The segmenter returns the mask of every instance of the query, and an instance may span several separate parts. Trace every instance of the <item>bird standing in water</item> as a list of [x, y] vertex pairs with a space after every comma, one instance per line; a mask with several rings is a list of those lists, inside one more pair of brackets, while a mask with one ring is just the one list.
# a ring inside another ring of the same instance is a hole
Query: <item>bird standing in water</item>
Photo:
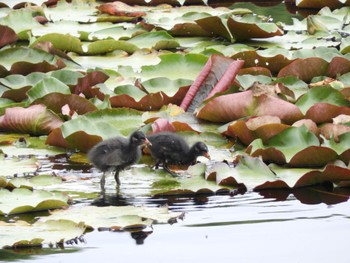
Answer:
[[119, 172], [126, 168], [135, 163], [140, 159], [141, 155], [141, 145], [150, 145], [150, 143], [142, 131], [134, 131], [128, 139], [121, 137], [116, 137], [109, 139], [103, 141], [97, 144], [89, 151], [88, 156], [89, 160], [93, 163], [94, 166], [103, 172], [101, 179], [101, 188], [104, 192], [105, 180], [105, 173], [107, 172], [114, 171], [114, 177], [118, 186], [120, 185]]
[[199, 156], [203, 156], [210, 159], [207, 146], [202, 142], [196, 142], [191, 148], [182, 137], [174, 133], [168, 132], [159, 132], [161, 133], [153, 134], [146, 137], [150, 141], [151, 145], [148, 146], [152, 156], [156, 161], [155, 167], [158, 168], [161, 163], [164, 169], [171, 174], [174, 175], [174, 173], [169, 169], [168, 164], [185, 165], [194, 164]]

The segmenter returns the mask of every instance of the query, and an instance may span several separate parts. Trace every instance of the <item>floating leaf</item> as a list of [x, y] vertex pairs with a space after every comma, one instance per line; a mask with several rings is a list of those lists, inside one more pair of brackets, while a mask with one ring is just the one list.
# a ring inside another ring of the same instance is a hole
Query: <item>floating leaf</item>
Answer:
[[231, 33], [236, 40], [244, 40], [252, 38], [267, 38], [275, 36], [279, 36], [283, 35], [283, 31], [275, 24], [270, 22], [265, 22], [256, 16], [249, 14], [242, 17], [237, 17], [233, 16], [229, 17], [228, 22], [227, 20], [227, 25]]
[[62, 178], [57, 176], [47, 175], [38, 175], [30, 178], [22, 178], [24, 177], [19, 178], [19, 177], [11, 179], [8, 183], [7, 188], [18, 188], [22, 187], [33, 189], [31, 188], [36, 188], [45, 186], [49, 186], [59, 184], [63, 183], [62, 182]]
[[104, 139], [121, 135], [128, 136], [130, 132], [131, 132], [141, 127], [142, 122], [141, 117], [141, 113], [135, 110], [124, 108], [120, 108], [116, 109], [107, 109], [89, 113], [79, 116], [76, 118], [66, 122], [62, 125], [61, 129], [49, 134], [47, 141], [48, 144], [62, 147], [68, 147], [72, 149], [78, 149], [86, 152], [88, 150], [95, 144]]
[[25, 133], [29, 133], [34, 135], [38, 135], [47, 134], [52, 130], [62, 125], [63, 121], [55, 114], [42, 105], [34, 105], [27, 108], [18, 107], [8, 108], [5, 111], [5, 115], [0, 116], [0, 129], [8, 131]]
[[97, 8], [100, 12], [105, 13], [112, 15], [126, 17], [140, 17], [146, 15], [146, 13], [141, 11], [140, 12], [140, 7], [133, 7], [122, 2], [117, 1], [112, 3], [107, 3], [99, 5]]
[[244, 61], [244, 68], [255, 67], [262, 67], [267, 68], [273, 72], [273, 73], [277, 73], [283, 68], [289, 64], [294, 60], [289, 58], [288, 57], [288, 53], [283, 49], [271, 48], [264, 52], [262, 51], [250, 50], [239, 52], [231, 57], [235, 59], [239, 59]]
[[237, 61], [217, 55], [212, 55], [209, 59], [204, 67], [199, 74], [194, 82], [191, 86], [180, 106], [183, 109], [190, 112], [194, 112], [195, 108], [200, 105], [203, 100], [209, 98], [213, 96], [219, 92], [223, 92], [229, 88], [232, 84], [239, 70], [244, 62], [242, 61]]
[[14, 223], [0, 222], [0, 226], [2, 230], [2, 237], [4, 237], [0, 239], [0, 248], [15, 248], [36, 247], [44, 245], [44, 244], [51, 245], [60, 243], [61, 244], [66, 241], [78, 238], [84, 234], [86, 227], [81, 223], [78, 224], [71, 221], [65, 220], [49, 220], [45, 222], [37, 222], [31, 225], [26, 222], [22, 221], [18, 221]]
[[196, 115], [199, 118], [210, 121], [219, 122], [227, 122], [250, 116], [260, 116], [267, 115], [279, 117], [283, 123], [289, 124], [303, 118], [303, 115], [297, 106], [293, 104], [273, 96], [264, 94], [255, 96], [252, 90], [247, 90], [247, 91], [216, 97], [206, 103], [203, 107], [199, 109]]
[[11, 44], [17, 41], [17, 36], [15, 32], [10, 27], [6, 26], [0, 25], [0, 48], [8, 44]]
[[36, 211], [41, 211], [58, 208], [64, 207], [68, 206], [68, 196], [60, 193], [52, 193], [42, 190], [37, 190], [33, 191], [23, 188], [17, 188], [11, 192], [5, 189], [0, 189], [0, 215], [9, 215], [13, 214], [26, 213]]
[[65, 65], [54, 56], [45, 52], [40, 50], [23, 47], [17, 47], [15, 48], [11, 48], [5, 49], [0, 51], [0, 64], [3, 68], [3, 70], [0, 69], [0, 76], [4, 75], [8, 75], [9, 73], [26, 75], [33, 72], [47, 72], [61, 68]]
[[50, 93], [55, 93], [70, 94], [70, 90], [68, 86], [55, 78], [49, 77], [51, 78], [46, 78], [36, 83], [27, 93], [28, 99], [28, 103], [30, 104], [37, 99], [41, 98]]
[[138, 35], [128, 40], [128, 43], [130, 43], [138, 47], [139, 48], [147, 48], [151, 49], [152, 48], [156, 50], [163, 49], [173, 49], [179, 47], [179, 43], [170, 35], [167, 32], [163, 31], [158, 31], [156, 32], [149, 32]]
[[110, 228], [116, 230], [126, 230], [134, 227], [143, 228], [151, 225], [155, 223], [166, 223], [173, 221], [182, 216], [182, 212], [170, 212], [167, 206], [159, 207], [154, 207], [118, 206], [101, 207], [91, 206], [84, 206], [69, 209], [67, 210], [60, 210], [52, 211], [50, 216], [41, 218], [41, 220], [69, 220], [77, 222], [83, 222], [87, 227], [96, 229], [101, 228]]
[[164, 54], [158, 56], [161, 60], [160, 64], [149, 66], [143, 66], [141, 74], [142, 80], [147, 80], [153, 78], [162, 77], [166, 77], [170, 79], [185, 79], [194, 80], [202, 69], [208, 58], [206, 56], [198, 54], [188, 54], [184, 55], [180, 54]]
[[[40, 166], [40, 162], [34, 157], [29, 158], [25, 159], [20, 159], [17, 157], [7, 158], [5, 159], [3, 155], [0, 155], [0, 172], [1, 176], [12, 176], [16, 174], [18, 174], [33, 173], [37, 171]], [[4, 147], [5, 153], [6, 151], [6, 147]]]
[[239, 156], [236, 166], [234, 168], [230, 168], [227, 164], [223, 163], [218, 163], [213, 166], [207, 176], [208, 179], [215, 180], [220, 185], [227, 185], [236, 186], [241, 188], [244, 187], [247, 189], [253, 189], [258, 187], [263, 184], [267, 181], [272, 180], [276, 180], [275, 175], [261, 159], [248, 156]]
[[[139, 110], [156, 110], [161, 108], [162, 106], [170, 104], [179, 105], [183, 99], [188, 89], [188, 87], [193, 81], [183, 79], [173, 80], [166, 78], [157, 78], [153, 79], [150, 79], [139, 84], [147, 91], [147, 94], [141, 92], [139, 88], [134, 87], [130, 87], [126, 88], [126, 94], [122, 94], [110, 97], [111, 105], [114, 107], [126, 107], [133, 108]], [[121, 87], [117, 87], [117, 91], [121, 91]], [[135, 92], [137, 96], [140, 93], [140, 98], [135, 97]]]
[[314, 77], [318, 76], [322, 76], [326, 74], [328, 65], [327, 61], [321, 58], [307, 58], [305, 59], [298, 59], [281, 69], [278, 75], [279, 78], [283, 77], [294, 76], [298, 77], [299, 79], [304, 81], [306, 82], [310, 82]]
[[275, 116], [263, 115], [265, 116], [252, 117], [247, 120], [238, 120], [233, 122], [229, 124], [224, 132], [227, 135], [232, 137], [237, 138], [246, 145], [249, 145], [254, 139], [261, 138], [264, 142], [272, 137], [281, 132], [289, 127], [289, 125], [282, 124], [280, 119]]
[[247, 151], [251, 156], [262, 156], [263, 160], [267, 162], [273, 162], [279, 164], [288, 163], [294, 167], [306, 167], [321, 166], [325, 165], [329, 162], [336, 160], [338, 156], [336, 152], [329, 148], [320, 146], [320, 143], [318, 139], [313, 133], [309, 132], [305, 126], [299, 127], [291, 127], [285, 130], [273, 137], [265, 144], [262, 143], [261, 139], [257, 139], [248, 146]]
[[302, 111], [302, 112], [306, 113], [306, 117], [313, 120], [317, 123], [322, 123], [331, 121], [335, 117], [341, 114], [350, 114], [350, 110], [349, 108], [350, 104], [348, 100], [337, 90], [327, 85], [328, 86], [324, 86], [316, 87], [311, 89], [298, 100], [296, 104]]

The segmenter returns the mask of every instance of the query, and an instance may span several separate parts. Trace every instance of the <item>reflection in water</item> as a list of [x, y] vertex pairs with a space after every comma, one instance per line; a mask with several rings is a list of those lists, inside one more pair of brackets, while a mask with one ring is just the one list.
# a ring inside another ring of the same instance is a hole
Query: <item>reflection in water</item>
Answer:
[[144, 240], [151, 234], [154, 232], [152, 231], [139, 231], [135, 232], [132, 232], [130, 233], [132, 238], [135, 239], [137, 245], [141, 245], [144, 244]]
[[283, 201], [288, 199], [289, 195], [293, 194], [297, 200], [304, 204], [319, 204], [323, 203], [328, 205], [340, 203], [345, 202], [349, 199], [350, 193], [350, 188], [334, 188], [327, 184], [322, 185], [309, 187], [298, 188], [291, 190], [284, 189], [278, 190], [263, 190], [259, 191], [260, 195], [266, 198], [272, 198], [278, 201]]

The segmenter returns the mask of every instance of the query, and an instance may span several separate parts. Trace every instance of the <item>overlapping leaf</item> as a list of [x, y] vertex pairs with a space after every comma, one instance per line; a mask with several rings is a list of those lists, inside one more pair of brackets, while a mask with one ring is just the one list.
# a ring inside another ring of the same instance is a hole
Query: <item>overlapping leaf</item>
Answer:
[[47, 143], [55, 146], [68, 147], [72, 149], [78, 149], [82, 151], [87, 151], [95, 144], [101, 140], [120, 135], [126, 136], [131, 132], [137, 129], [139, 129], [142, 123], [141, 117], [141, 113], [135, 110], [124, 108], [120, 108], [118, 109], [109, 109], [88, 113], [71, 120], [64, 123], [61, 128], [56, 129], [51, 133], [49, 135], [47, 139]]
[[37, 190], [33, 191], [23, 188], [18, 188], [10, 192], [5, 189], [0, 189], [0, 215], [6, 215], [24, 213], [36, 211], [41, 211], [58, 208], [64, 207], [68, 206], [68, 196], [60, 193], [52, 193], [42, 190]]
[[18, 107], [8, 108], [5, 110], [5, 114], [2, 116], [0, 116], [0, 129], [5, 131], [12, 132], [29, 133], [33, 135], [37, 135], [48, 134], [52, 130], [61, 126], [63, 122], [56, 114], [49, 110], [45, 106], [38, 104], [40, 105], [34, 105], [27, 108]]

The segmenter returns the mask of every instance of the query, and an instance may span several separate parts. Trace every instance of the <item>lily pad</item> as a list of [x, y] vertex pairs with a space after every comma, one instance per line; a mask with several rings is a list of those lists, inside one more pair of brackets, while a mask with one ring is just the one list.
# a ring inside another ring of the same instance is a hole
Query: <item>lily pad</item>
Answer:
[[229, 17], [227, 24], [230, 31], [236, 40], [246, 40], [252, 38], [267, 38], [275, 36], [279, 36], [283, 35], [283, 31], [275, 24], [270, 22], [266, 22], [254, 15], [249, 14], [241, 17], [233, 16]]
[[6, 189], [7, 188], [11, 188], [9, 189], [16, 188], [27, 188], [31, 189], [41, 187], [59, 184], [63, 183], [62, 182], [62, 178], [60, 177], [49, 175], [39, 175], [29, 178], [22, 178], [24, 177], [18, 178], [14, 178], [8, 181]]
[[215, 122], [227, 122], [250, 116], [258, 116], [267, 115], [279, 117], [283, 123], [289, 124], [294, 122], [303, 118], [303, 115], [297, 106], [279, 98], [267, 94], [255, 95], [253, 91], [249, 90], [242, 92], [219, 96], [212, 99], [199, 109], [196, 115], [198, 118]]
[[19, 74], [26, 75], [33, 72], [46, 72], [58, 69], [64, 67], [64, 63], [60, 60], [54, 56], [43, 51], [26, 47], [16, 47], [12, 48], [4, 49], [0, 51], [0, 76], [11, 74]]
[[232, 168], [224, 163], [217, 163], [212, 167], [207, 175], [207, 180], [214, 180], [220, 185], [229, 185], [252, 190], [258, 187], [268, 181], [272, 180], [276, 180], [275, 174], [269, 168], [260, 158], [242, 155], [237, 157], [236, 166]]
[[276, 135], [289, 127], [289, 125], [282, 124], [280, 119], [275, 116], [263, 115], [265, 116], [252, 117], [245, 120], [238, 120], [233, 122], [228, 125], [226, 125], [221, 129], [226, 129], [222, 132], [225, 134], [232, 137], [237, 138], [246, 145], [249, 145], [254, 139], [261, 138], [265, 142], [272, 137]]
[[142, 113], [135, 110], [124, 108], [118, 108], [116, 109], [107, 109], [85, 114], [64, 123], [60, 129], [52, 133], [50, 133], [47, 139], [47, 143], [51, 145], [63, 147], [68, 147], [72, 149], [78, 149], [86, 152], [95, 144], [104, 139], [121, 135], [128, 136], [130, 132], [135, 130], [141, 127], [142, 123], [141, 115]]
[[320, 58], [308, 58], [304, 59], [298, 59], [294, 61], [280, 70], [278, 74], [279, 79], [280, 78], [282, 77], [295, 76], [302, 80], [306, 82], [310, 82], [313, 78], [317, 76], [321, 76], [325, 75], [327, 70], [328, 64], [324, 59]]
[[331, 121], [335, 117], [341, 114], [350, 114], [349, 108], [350, 104], [343, 94], [337, 90], [329, 86], [322, 86], [318, 87], [315, 87], [311, 89], [298, 100], [296, 104], [308, 118], [313, 120], [317, 123], [323, 123]]
[[0, 116], [0, 129], [8, 131], [25, 133], [29, 133], [34, 135], [38, 135], [47, 134], [52, 130], [61, 126], [63, 122], [57, 115], [52, 112], [42, 105], [34, 105], [27, 108], [18, 107], [8, 108], [5, 110], [5, 114], [2, 116]]
[[0, 241], [0, 248], [16, 248], [35, 247], [39, 247], [45, 244], [50, 245], [58, 244], [58, 243], [62, 244], [63, 242], [78, 238], [84, 234], [86, 228], [83, 223], [78, 224], [71, 221], [65, 220], [50, 220], [45, 222], [37, 222], [33, 224], [28, 223], [23, 221], [18, 221], [14, 223], [10, 223], [0, 222], [0, 226], [2, 230], [2, 237], [3, 237]]
[[[33, 173], [37, 171], [40, 166], [40, 162], [34, 157], [23, 159], [21, 159], [17, 157], [8, 158], [4, 158], [4, 155], [0, 155], [0, 174], [3, 176], [12, 176], [16, 174], [18, 174]], [[5, 153], [6, 151], [6, 147], [4, 147], [5, 149]]]
[[65, 210], [58, 210], [52, 211], [50, 216], [41, 218], [41, 220], [70, 220], [76, 222], [82, 222], [89, 228], [97, 229], [100, 228], [108, 228], [116, 230], [124, 230], [138, 228], [144, 228], [153, 224], [166, 223], [173, 221], [182, 216], [182, 212], [170, 212], [167, 206], [159, 207], [154, 207], [118, 206], [120, 207], [113, 206], [105, 207], [86, 206], [82, 207], [77, 207]]
[[191, 86], [180, 106], [183, 109], [190, 112], [194, 112], [195, 108], [201, 104], [203, 100], [207, 99], [213, 96], [219, 92], [223, 92], [230, 88], [239, 70], [244, 63], [243, 61], [237, 61], [217, 55], [212, 55], [207, 62]]
[[188, 54], [184, 55], [180, 54], [164, 54], [158, 56], [161, 60], [157, 65], [143, 66], [142, 69], [141, 76], [142, 80], [147, 80], [152, 78], [161, 77], [165, 76], [170, 79], [178, 79], [180, 78], [185, 79], [194, 80], [202, 69], [208, 58], [206, 56], [198, 54]]
[[8, 215], [38, 211], [43, 211], [51, 209], [59, 208], [68, 206], [68, 196], [60, 193], [52, 193], [42, 190], [37, 190], [33, 191], [23, 188], [16, 188], [11, 192], [5, 189], [0, 189], [0, 215]]
[[263, 160], [268, 163], [273, 162], [279, 164], [283, 164], [287, 163], [294, 167], [304, 167], [323, 166], [332, 161], [336, 160], [338, 157], [337, 153], [333, 150], [329, 148], [321, 146], [318, 138], [304, 126], [298, 127], [291, 127], [283, 131], [269, 140], [264, 145], [260, 139], [256, 139], [248, 146], [247, 151], [251, 156], [262, 156]]
[[16, 33], [10, 27], [6, 26], [0, 25], [0, 33], [1, 37], [0, 38], [0, 48], [9, 44], [16, 42], [18, 38], [17, 37]]

